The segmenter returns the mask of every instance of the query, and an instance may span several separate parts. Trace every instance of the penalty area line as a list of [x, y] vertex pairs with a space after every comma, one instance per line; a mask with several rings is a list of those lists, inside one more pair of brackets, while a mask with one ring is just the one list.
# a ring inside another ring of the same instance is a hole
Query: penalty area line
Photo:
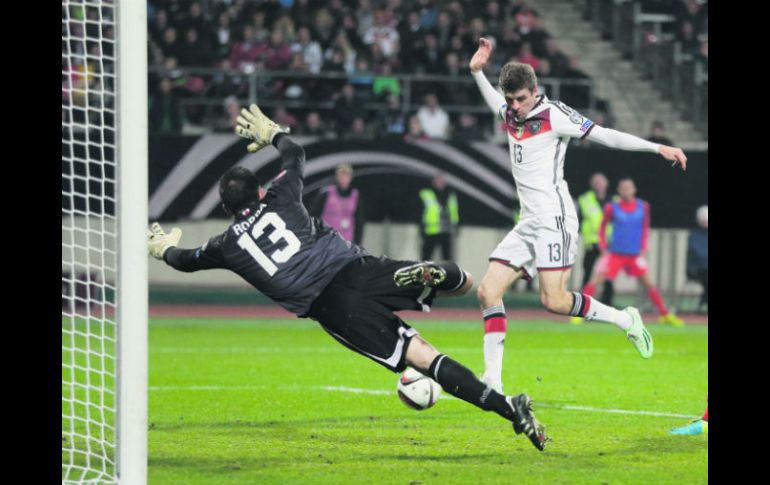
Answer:
[[[149, 386], [149, 391], [257, 391], [269, 389], [289, 391], [295, 391], [320, 390], [332, 392], [340, 392], [358, 394], [384, 396], [390, 395], [395, 396], [396, 390], [368, 389], [344, 386], [300, 386], [290, 385], [277, 387], [262, 385], [247, 386], [197, 385], [189, 386]], [[555, 404], [537, 401], [536, 407], [561, 410], [591, 412], [610, 414], [618, 414], [693, 419], [694, 415], [675, 413], [640, 410], [613, 409], [574, 405]], [[440, 399], [458, 399], [442, 392]]]

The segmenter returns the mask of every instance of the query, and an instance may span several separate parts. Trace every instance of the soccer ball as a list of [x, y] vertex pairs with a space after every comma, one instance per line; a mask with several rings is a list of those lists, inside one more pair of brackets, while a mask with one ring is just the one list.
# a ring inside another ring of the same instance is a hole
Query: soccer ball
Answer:
[[402, 402], [409, 407], [416, 410], [423, 410], [432, 407], [436, 402], [442, 390], [440, 385], [430, 378], [409, 367], [401, 376], [397, 385], [398, 395]]

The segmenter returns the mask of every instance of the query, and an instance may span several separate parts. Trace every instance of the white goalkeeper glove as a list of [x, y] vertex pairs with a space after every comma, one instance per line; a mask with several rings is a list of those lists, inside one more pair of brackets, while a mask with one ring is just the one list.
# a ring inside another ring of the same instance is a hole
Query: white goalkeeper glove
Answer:
[[148, 239], [148, 244], [149, 254], [158, 260], [162, 260], [165, 252], [168, 248], [177, 246], [182, 235], [182, 231], [178, 227], [173, 228], [169, 234], [166, 234], [161, 226], [157, 222], [152, 224], [150, 230], [147, 231]]
[[281, 133], [289, 133], [289, 128], [280, 126], [265, 116], [256, 104], [251, 104], [248, 110], [244, 108], [241, 111], [241, 115], [237, 117], [237, 125], [235, 128], [235, 134], [254, 142], [247, 146], [247, 150], [252, 153], [257, 151], [271, 143], [276, 134]]

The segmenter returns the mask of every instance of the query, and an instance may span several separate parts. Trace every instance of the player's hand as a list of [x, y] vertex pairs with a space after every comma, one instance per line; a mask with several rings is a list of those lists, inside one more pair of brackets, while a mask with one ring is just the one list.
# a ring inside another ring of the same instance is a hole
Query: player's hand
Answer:
[[492, 50], [492, 45], [490, 40], [483, 37], [479, 39], [479, 46], [476, 52], [470, 61], [469, 65], [471, 72], [477, 72], [483, 70], [491, 56]]
[[159, 260], [163, 260], [163, 255], [168, 248], [177, 246], [182, 235], [182, 231], [178, 227], [173, 228], [169, 234], [166, 234], [160, 225], [156, 221], [147, 232], [149, 254]]
[[252, 104], [249, 110], [245, 109], [241, 109], [241, 115], [237, 117], [237, 124], [235, 128], [235, 133], [239, 136], [254, 142], [247, 146], [248, 152], [253, 153], [264, 147], [267, 143], [263, 140], [259, 140], [258, 128], [259, 118], [264, 116], [257, 106]]
[[680, 164], [683, 171], [686, 170], [686, 166], [687, 158], [684, 153], [680, 148], [671, 147], [669, 146], [662, 145], [659, 149], [659, 154], [668, 160], [673, 162], [672, 167]]
[[253, 142], [246, 147], [249, 152], [254, 153], [272, 142], [273, 137], [280, 132], [285, 133], [289, 133], [289, 128], [285, 127], [281, 127], [264, 115], [256, 104], [251, 104], [248, 109], [241, 109], [241, 115], [237, 117], [237, 125], [234, 130], [236, 134]]

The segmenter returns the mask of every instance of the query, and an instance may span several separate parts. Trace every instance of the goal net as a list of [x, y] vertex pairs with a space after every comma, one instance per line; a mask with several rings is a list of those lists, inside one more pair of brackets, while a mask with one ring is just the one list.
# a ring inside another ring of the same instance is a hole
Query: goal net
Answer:
[[[62, 483], [146, 483], [146, 405], [147, 299], [145, 229], [147, 220], [146, 87], [145, 3], [128, 0], [62, 0]], [[130, 32], [130, 42], [122, 42], [121, 34]]]

